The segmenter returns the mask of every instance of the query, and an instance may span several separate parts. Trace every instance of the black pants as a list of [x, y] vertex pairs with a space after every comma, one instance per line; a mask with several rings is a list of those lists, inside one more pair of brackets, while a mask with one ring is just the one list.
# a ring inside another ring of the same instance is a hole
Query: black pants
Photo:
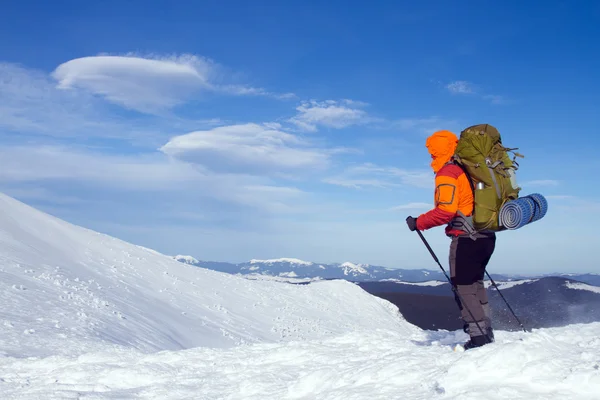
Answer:
[[486, 267], [494, 251], [496, 238], [494, 234], [490, 236], [478, 237], [475, 241], [468, 237], [453, 237], [451, 242], [449, 259], [450, 263], [451, 279], [463, 301], [462, 303], [459, 297], [455, 296], [463, 321], [467, 324], [470, 336], [475, 336], [486, 334], [486, 330], [491, 327], [491, 314], [486, 290], [483, 283]]

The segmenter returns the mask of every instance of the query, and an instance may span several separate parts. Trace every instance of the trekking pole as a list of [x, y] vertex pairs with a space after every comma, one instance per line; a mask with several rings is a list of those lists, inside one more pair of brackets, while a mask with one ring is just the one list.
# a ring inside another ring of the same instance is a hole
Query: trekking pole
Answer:
[[486, 269], [486, 273], [491, 282], [506, 304], [514, 317], [519, 324], [521, 328], [522, 328], [524, 332], [528, 332], [524, 327], [523, 325], [514, 312], [512, 308], [507, 301], [503, 295], [493, 279], [490, 275]]
[[464, 301], [462, 297], [458, 292], [457, 288], [452, 282], [450, 278], [447, 274], [445, 270], [442, 266], [439, 260], [423, 235], [419, 230], [416, 230], [423, 242], [438, 265], [446, 277], [448, 281], [452, 287], [452, 289], [455, 294], [459, 299], [462, 305], [466, 308], [472, 319], [475, 323], [480, 332], [484, 334], [488, 339], [490, 341], [492, 341], [491, 338], [487, 332], [485, 333], [479, 324], [476, 320], [473, 314]]

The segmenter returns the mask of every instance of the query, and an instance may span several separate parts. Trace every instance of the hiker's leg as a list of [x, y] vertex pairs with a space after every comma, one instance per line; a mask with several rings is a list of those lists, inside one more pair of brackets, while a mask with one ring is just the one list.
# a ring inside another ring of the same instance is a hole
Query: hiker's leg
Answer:
[[489, 305], [489, 301], [483, 279], [476, 283], [477, 295], [478, 300], [483, 308], [485, 318], [487, 326], [491, 326], [491, 310]]
[[479, 276], [477, 296], [483, 308], [489, 335], [493, 337], [491, 310], [487, 293], [487, 291], [484, 285], [485, 271], [495, 248], [495, 236], [489, 238], [481, 239], [479, 249], [482, 261], [481, 262], [481, 272]]
[[[456, 253], [458, 245], [459, 239], [458, 237], [452, 237], [449, 253], [450, 277], [453, 285], [456, 285]], [[454, 298], [460, 311], [463, 308], [460, 300], [458, 296], [454, 292]]]
[[450, 260], [451, 269], [454, 269], [454, 275], [451, 279], [456, 286], [459, 294], [463, 302], [461, 309], [461, 315], [468, 327], [468, 332], [471, 337], [485, 335], [488, 327], [484, 308], [481, 302], [478, 294], [480, 286], [479, 281], [484, 270], [481, 266], [480, 245], [479, 240], [475, 241], [467, 237], [454, 238], [451, 245]]

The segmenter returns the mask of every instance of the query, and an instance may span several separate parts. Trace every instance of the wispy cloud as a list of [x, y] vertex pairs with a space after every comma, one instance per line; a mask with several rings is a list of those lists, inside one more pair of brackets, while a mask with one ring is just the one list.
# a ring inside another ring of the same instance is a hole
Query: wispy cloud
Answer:
[[371, 178], [373, 179], [365, 178], [354, 178], [341, 176], [339, 177], [332, 177], [323, 179], [323, 182], [333, 185], [340, 186], [353, 189], [362, 189], [366, 187], [373, 187], [382, 188], [397, 187], [401, 184], [391, 182], [391, 181], [380, 179]]
[[396, 206], [390, 208], [390, 211], [415, 210], [423, 210], [430, 209], [434, 206], [432, 204], [420, 202], [412, 202], [414, 203], [410, 203]]
[[545, 180], [535, 180], [523, 182], [521, 185], [524, 186], [559, 186], [560, 182], [557, 180], [547, 179], [543, 179]]
[[446, 89], [447, 89], [452, 93], [466, 94], [470, 94], [475, 93], [475, 89], [473, 84], [467, 81], [455, 81], [446, 85]]
[[482, 95], [483, 99], [490, 101], [492, 104], [496, 104], [498, 105], [502, 104], [506, 104], [509, 102], [506, 98], [505, 96], [497, 95]]
[[[216, 173], [205, 169], [200, 166], [170, 158], [161, 153], [138, 155], [110, 155], [83, 149], [76, 149], [59, 146], [13, 146], [0, 149], [0, 156], [3, 160], [3, 167], [0, 171], [0, 184], [22, 197], [39, 199], [48, 193], [44, 190], [31, 190], [31, 185], [68, 185], [70, 193], [86, 192], [93, 188], [108, 193], [112, 191], [126, 194], [145, 193], [153, 193], [162, 197], [176, 199], [180, 197], [207, 198], [221, 202], [271, 212], [293, 211], [293, 206], [288, 202], [301, 198], [305, 193], [296, 188], [278, 184], [265, 176], [245, 174]], [[76, 196], [61, 196], [56, 200], [62, 203], [75, 201]], [[195, 206], [187, 203], [188, 210], [195, 210]]]
[[424, 118], [406, 118], [394, 120], [390, 122], [390, 128], [397, 130], [419, 133], [420, 134], [429, 135], [438, 130], [452, 130], [457, 131], [461, 128], [456, 120], [446, 119], [436, 116]]
[[393, 167], [382, 167], [369, 163], [365, 164], [348, 168], [340, 175], [324, 179], [323, 182], [330, 184], [356, 189], [362, 189], [366, 187], [393, 188], [408, 186], [423, 188], [431, 188], [432, 177], [431, 172], [420, 170], [409, 170]]
[[20, 199], [27, 200], [33, 200], [64, 205], [72, 205], [84, 203], [84, 200], [76, 196], [62, 195], [57, 195], [52, 191], [38, 186], [32, 187], [27, 186], [19, 187], [12, 187], [9, 185], [3, 185], [1, 188], [2, 191], [10, 196]]
[[237, 125], [220, 127], [205, 131], [198, 131], [175, 137], [159, 149], [163, 152], [180, 160], [202, 165], [212, 170], [222, 172], [241, 172], [264, 173], [283, 170], [325, 167], [329, 161], [329, 155], [328, 150], [314, 147], [305, 141], [292, 134], [282, 131], [280, 124], [262, 124], [249, 123]]
[[594, 219], [598, 216], [597, 211], [600, 211], [600, 202], [595, 199], [586, 198], [572, 195], [549, 195], [544, 197], [548, 200], [558, 200], [557, 204], [553, 204], [549, 205], [549, 209], [558, 208], [571, 211], [572, 212], [583, 212], [587, 213], [592, 212], [592, 214], [589, 214], [588, 218]]
[[243, 96], [244, 95], [265, 96], [283, 100], [297, 98], [296, 94], [291, 92], [287, 93], [277, 93], [268, 91], [263, 88], [258, 88], [245, 85], [229, 84], [229, 85], [216, 86], [217, 90], [230, 94]]
[[223, 82], [223, 68], [212, 60], [194, 55], [185, 54], [174, 56], [165, 56], [128, 54], [126, 55], [106, 55], [92, 56], [74, 59], [59, 65], [52, 74], [61, 89], [81, 89], [102, 97], [111, 102], [132, 110], [153, 114], [160, 113], [182, 104], [198, 93], [213, 91], [239, 95], [253, 95], [270, 96], [284, 99], [294, 97], [292, 93], [276, 94], [260, 88]]
[[25, 135], [75, 139], [79, 141], [92, 138], [104, 138], [150, 144], [163, 144], [165, 136], [184, 129], [189, 130], [192, 125], [195, 129], [214, 126], [223, 123], [218, 118], [202, 119], [183, 119], [173, 116], [160, 118], [146, 115], [126, 118], [111, 111], [106, 102], [91, 93], [80, 90], [61, 90], [56, 87], [56, 82], [46, 73], [7, 63], [0, 63], [0, 133], [9, 132], [4, 142], [22, 140]]
[[307, 131], [314, 132], [318, 131], [318, 126], [322, 126], [330, 128], [341, 129], [353, 125], [367, 123], [370, 119], [366, 111], [361, 109], [366, 103], [350, 100], [337, 101], [331, 100], [321, 101], [323, 102], [312, 100], [304, 102], [297, 107], [298, 114], [289, 120], [300, 128]]
[[458, 95], [467, 95], [476, 96], [481, 98], [494, 104], [503, 104], [507, 103], [507, 99], [503, 96], [495, 94], [484, 93], [480, 86], [468, 81], [462, 80], [458, 80], [445, 84], [444, 86], [450, 93]]
[[176, 188], [183, 184], [203, 179], [206, 175], [201, 168], [196, 168], [192, 165], [175, 160], [171, 160], [159, 153], [136, 155], [115, 155], [92, 151], [72, 146], [67, 147], [58, 145], [36, 146], [20, 145], [22, 146], [7, 146], [0, 149], [0, 155], [5, 163], [0, 171], [0, 181], [9, 182], [31, 182], [42, 181], [95, 183], [128, 190], [167, 190]]

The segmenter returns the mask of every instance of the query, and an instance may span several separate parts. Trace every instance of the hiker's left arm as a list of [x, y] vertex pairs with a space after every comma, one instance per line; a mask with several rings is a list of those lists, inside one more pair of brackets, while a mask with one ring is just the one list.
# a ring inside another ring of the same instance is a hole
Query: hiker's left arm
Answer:
[[417, 219], [417, 230], [426, 230], [434, 227], [448, 224], [453, 219], [457, 212], [458, 208], [458, 185], [457, 178], [442, 173], [437, 175], [435, 181], [436, 186], [435, 195], [435, 208], [421, 215]]

